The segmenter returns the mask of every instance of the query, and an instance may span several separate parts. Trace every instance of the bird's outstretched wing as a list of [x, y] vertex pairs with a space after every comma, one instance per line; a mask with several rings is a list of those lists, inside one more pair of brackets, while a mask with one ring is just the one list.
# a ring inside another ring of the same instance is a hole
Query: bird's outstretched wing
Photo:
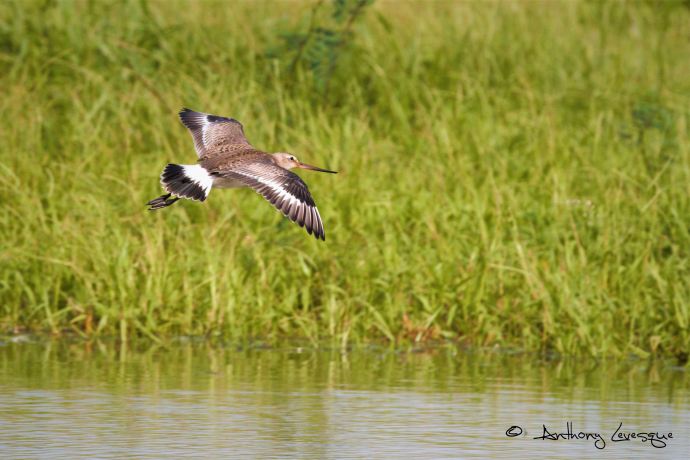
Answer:
[[252, 188], [263, 196], [278, 210], [302, 227], [306, 228], [307, 232], [325, 241], [325, 235], [321, 218], [307, 186], [299, 176], [267, 160], [261, 160], [246, 164], [230, 170], [220, 171], [214, 171], [214, 173], [227, 178], [236, 180]]
[[225, 146], [235, 146], [249, 148], [253, 148], [244, 135], [242, 124], [238, 120], [193, 111], [185, 108], [179, 114], [182, 123], [188, 128], [192, 135], [198, 156], [201, 158]]

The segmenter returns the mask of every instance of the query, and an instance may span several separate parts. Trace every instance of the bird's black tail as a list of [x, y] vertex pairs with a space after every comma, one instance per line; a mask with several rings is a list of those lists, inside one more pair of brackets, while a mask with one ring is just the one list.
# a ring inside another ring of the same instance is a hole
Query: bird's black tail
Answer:
[[[181, 198], [186, 198], [198, 201], [205, 201], [213, 182], [213, 180], [206, 170], [199, 165], [185, 165], [169, 164], [164, 168], [161, 178], [161, 182], [168, 193], [147, 203], [147, 206], [151, 206], [150, 210], [160, 209], [171, 205]], [[175, 198], [169, 199], [174, 194]]]

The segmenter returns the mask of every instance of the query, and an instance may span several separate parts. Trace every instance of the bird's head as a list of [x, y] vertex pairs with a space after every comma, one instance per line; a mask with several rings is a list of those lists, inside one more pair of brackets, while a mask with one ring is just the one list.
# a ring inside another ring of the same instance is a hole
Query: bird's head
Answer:
[[284, 152], [273, 153], [273, 157], [276, 164], [281, 167], [288, 170], [295, 168], [299, 168], [313, 170], [322, 172], [333, 173], [338, 173], [336, 172], [323, 169], [305, 164], [301, 162], [292, 154]]

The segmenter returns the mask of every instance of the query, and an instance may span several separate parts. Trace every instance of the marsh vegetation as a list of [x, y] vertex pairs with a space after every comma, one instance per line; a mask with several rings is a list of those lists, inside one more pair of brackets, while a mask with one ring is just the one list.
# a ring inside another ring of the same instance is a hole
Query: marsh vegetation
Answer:
[[[0, 3], [0, 321], [1, 327], [154, 339], [177, 334], [219, 334], [236, 337], [298, 337], [344, 343], [378, 339], [394, 341], [455, 340], [475, 346], [501, 345], [582, 355], [674, 355], [685, 361], [690, 350], [690, 167], [689, 146], [690, 44], [687, 30], [690, 10], [681, 3], [525, 2], [378, 2], [357, 17], [324, 87], [307, 60], [282, 59], [272, 54], [286, 33], [307, 29], [315, 3], [7, 1]], [[269, 151], [290, 151], [305, 162], [341, 172], [336, 176], [304, 173], [323, 219], [327, 242], [316, 242], [250, 190], [212, 191], [207, 203], [185, 202], [163, 212], [149, 213], [143, 203], [160, 194], [159, 173], [167, 162], [191, 164], [195, 157], [192, 140], [175, 115], [183, 107], [240, 119], [253, 146]]]

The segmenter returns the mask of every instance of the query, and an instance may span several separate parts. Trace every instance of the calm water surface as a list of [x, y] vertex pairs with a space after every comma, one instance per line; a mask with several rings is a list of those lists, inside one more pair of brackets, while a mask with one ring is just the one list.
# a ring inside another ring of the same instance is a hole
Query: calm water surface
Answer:
[[[164, 347], [147, 344], [90, 343], [7, 338], [0, 339], [0, 459], [167, 458], [441, 459], [482, 458], [690, 458], [690, 387], [686, 371], [665, 363], [641, 361], [545, 360], [538, 356], [492, 352], [470, 353], [452, 347], [401, 352], [380, 348], [361, 347], [346, 351], [291, 344], [276, 348], [230, 345], [181, 340]], [[611, 438], [621, 422], [623, 432], [674, 433], [663, 449], [637, 439], [612, 443]], [[595, 446], [595, 439], [541, 440], [544, 424], [550, 433], [566, 433], [570, 421], [573, 433], [600, 433], [606, 446], [600, 451]], [[512, 438], [505, 435], [510, 426], [519, 426], [523, 434]]]

